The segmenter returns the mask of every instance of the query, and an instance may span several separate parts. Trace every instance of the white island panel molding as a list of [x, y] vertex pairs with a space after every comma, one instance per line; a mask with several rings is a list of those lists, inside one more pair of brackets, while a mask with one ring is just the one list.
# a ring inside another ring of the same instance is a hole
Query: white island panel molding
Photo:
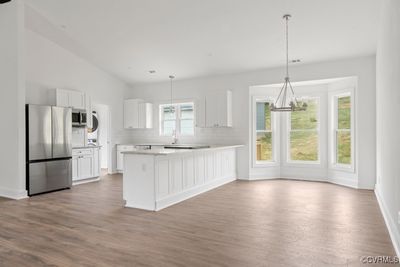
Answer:
[[124, 159], [123, 190], [123, 197], [126, 203], [125, 207], [142, 209], [152, 211], [157, 211], [190, 198], [197, 195], [233, 181], [237, 179], [236, 160], [236, 149], [241, 146], [216, 146], [211, 148], [190, 150], [166, 150], [134, 151], [124, 152]]

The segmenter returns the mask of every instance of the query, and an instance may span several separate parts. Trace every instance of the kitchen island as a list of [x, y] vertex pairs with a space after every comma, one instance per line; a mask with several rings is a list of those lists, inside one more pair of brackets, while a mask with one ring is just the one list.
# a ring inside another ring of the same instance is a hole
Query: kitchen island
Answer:
[[237, 179], [236, 169], [236, 150], [241, 145], [232, 145], [230, 146], [220, 146], [198, 147], [194, 149], [186, 149], [181, 147], [176, 149], [164, 147], [123, 152], [124, 158], [123, 189], [123, 197], [126, 202], [126, 207], [143, 209], [153, 211], [157, 211]]

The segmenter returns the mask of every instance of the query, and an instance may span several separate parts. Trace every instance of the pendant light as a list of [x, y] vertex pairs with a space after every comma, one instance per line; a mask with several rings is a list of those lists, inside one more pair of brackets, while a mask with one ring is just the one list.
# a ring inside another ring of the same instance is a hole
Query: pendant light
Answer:
[[284, 83], [276, 100], [275, 103], [272, 103], [270, 109], [273, 112], [280, 112], [305, 111], [307, 107], [307, 103], [299, 103], [295, 95], [294, 91], [290, 82], [289, 73], [289, 53], [288, 30], [288, 22], [291, 15], [287, 14], [282, 17], [284, 18], [286, 23], [286, 76], [284, 80]]
[[[170, 82], [170, 113], [175, 112], [174, 110], [173, 103], [173, 79], [176, 77], [172, 75], [169, 76]], [[176, 129], [173, 129], [172, 134], [173, 140], [172, 144], [176, 144], [177, 142], [177, 140]], [[175, 126], [176, 128], [176, 125]]]
[[169, 76], [170, 82], [170, 110], [172, 113], [173, 103], [173, 86], [172, 88], [173, 79], [176, 77], [172, 75]]

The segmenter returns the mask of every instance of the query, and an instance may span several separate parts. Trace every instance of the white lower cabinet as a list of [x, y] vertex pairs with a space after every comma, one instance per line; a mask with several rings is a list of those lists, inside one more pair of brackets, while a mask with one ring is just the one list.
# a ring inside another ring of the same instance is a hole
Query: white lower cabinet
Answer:
[[80, 156], [78, 159], [78, 169], [79, 179], [84, 179], [93, 177], [93, 163], [94, 159], [92, 155], [87, 155], [83, 156]]
[[78, 165], [79, 157], [77, 156], [73, 156], [72, 161], [72, 180], [74, 181], [78, 179], [79, 177], [78, 169]]
[[100, 176], [101, 169], [100, 156], [100, 150], [97, 146], [96, 148], [93, 148], [93, 176], [96, 177]]
[[98, 147], [94, 148], [73, 149], [72, 170], [72, 180], [75, 181], [92, 178], [99, 177], [100, 175], [100, 152]]

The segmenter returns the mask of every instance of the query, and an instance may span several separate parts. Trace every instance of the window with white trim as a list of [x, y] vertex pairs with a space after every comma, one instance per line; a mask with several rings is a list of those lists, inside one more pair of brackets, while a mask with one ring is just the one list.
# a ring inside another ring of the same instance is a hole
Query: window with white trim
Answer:
[[335, 109], [334, 120], [335, 145], [334, 149], [335, 155], [335, 163], [339, 165], [344, 165], [351, 166], [352, 164], [352, 104], [350, 92], [345, 94], [337, 95], [334, 99], [335, 103], [334, 104]]
[[288, 113], [288, 161], [293, 162], [319, 162], [319, 139], [320, 125], [319, 120], [320, 114], [319, 102], [319, 97], [304, 97], [298, 100], [307, 103], [307, 107], [306, 111], [296, 111]]
[[267, 100], [257, 100], [255, 103], [256, 114], [255, 123], [255, 150], [254, 148], [255, 154], [256, 164], [262, 164], [266, 162], [270, 162], [274, 160], [273, 141], [273, 129], [272, 114], [270, 110], [270, 106], [272, 102]]
[[194, 102], [188, 102], [186, 103], [179, 103], [167, 104], [163, 104], [159, 106], [160, 116], [159, 115], [160, 128], [159, 126], [161, 136], [171, 136], [175, 133], [180, 136], [193, 136], [195, 124], [194, 123]]

